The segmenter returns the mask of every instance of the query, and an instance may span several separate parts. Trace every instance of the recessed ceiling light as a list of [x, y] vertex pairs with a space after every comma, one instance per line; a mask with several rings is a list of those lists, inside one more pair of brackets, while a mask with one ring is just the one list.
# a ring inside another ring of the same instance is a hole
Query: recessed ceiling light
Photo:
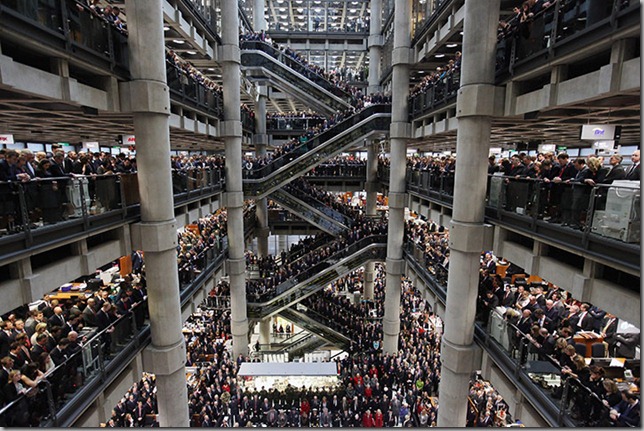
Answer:
[[186, 41], [175, 39], [172, 41], [177, 44], [184, 44], [185, 42]]
[[186, 51], [187, 54], [191, 55], [195, 55], [198, 53], [195, 51]]
[[458, 44], [456, 43], [449, 43], [451, 44], [447, 44], [446, 47], [449, 48], [453, 48], [458, 46]]
[[215, 71], [215, 69], [213, 68], [209, 68], [206, 70], [211, 71]]
[[439, 53], [440, 54], [436, 54], [435, 57], [437, 58], [441, 58], [445, 56], [445, 54]]
[[166, 26], [164, 26], [163, 29], [165, 31], [169, 31], [170, 29], [170, 27]]

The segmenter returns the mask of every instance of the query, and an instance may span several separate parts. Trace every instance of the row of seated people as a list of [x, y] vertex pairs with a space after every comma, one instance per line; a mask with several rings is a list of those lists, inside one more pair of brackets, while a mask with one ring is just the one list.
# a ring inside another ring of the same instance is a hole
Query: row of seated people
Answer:
[[[518, 278], [517, 286], [510, 284], [509, 279], [497, 274], [497, 258], [491, 253], [482, 253], [477, 311], [477, 319], [486, 326], [491, 312], [502, 312], [510, 324], [508, 329], [512, 347], [520, 356], [519, 360], [524, 364], [530, 354], [541, 360], [548, 360], [559, 366], [563, 382], [571, 376], [581, 383], [572, 391], [571, 404], [572, 415], [586, 425], [599, 425], [632, 424], [635, 419], [620, 418], [609, 410], [632, 412], [631, 404], [637, 404], [631, 390], [639, 391], [637, 386], [623, 388], [621, 394], [612, 380], [604, 378], [604, 368], [597, 366], [589, 366], [585, 358], [587, 351], [586, 345], [575, 341], [575, 336], [593, 331], [603, 342], [598, 343], [597, 353], [592, 355], [600, 357], [612, 356], [634, 358], [639, 340], [639, 333], [617, 333], [619, 318], [588, 303], [577, 301], [567, 292], [555, 285], [539, 285], [528, 288], [527, 283], [521, 283], [527, 276]], [[408, 222], [407, 238], [416, 241], [424, 250], [427, 268], [434, 267], [448, 251], [446, 242], [442, 247], [435, 246], [444, 238], [437, 233], [434, 222]], [[553, 391], [554, 398], [561, 398], [563, 383]], [[593, 400], [600, 400], [592, 404], [589, 399], [589, 393], [595, 394]]]
[[[60, 301], [47, 295], [36, 309], [31, 310], [25, 306], [5, 315], [0, 323], [0, 360], [2, 367], [0, 374], [0, 406], [12, 405], [0, 419], [5, 426], [38, 426], [41, 420], [50, 414], [50, 402], [56, 409], [84, 383], [86, 376], [82, 363], [81, 352], [90, 342], [84, 334], [95, 328], [91, 333], [102, 333], [100, 341], [104, 359], [109, 361], [113, 345], [124, 330], [124, 326], [113, 326], [122, 318], [132, 318], [138, 329], [143, 326], [147, 311], [145, 304], [146, 297], [145, 274], [129, 274], [114, 288], [102, 288], [91, 294]], [[46, 386], [51, 387], [51, 400], [47, 395]]]
[[250, 302], [259, 302], [271, 299], [275, 294], [279, 285], [285, 282], [295, 280], [299, 282], [305, 281], [301, 277], [308, 273], [307, 271], [331, 257], [346, 250], [351, 245], [364, 238], [375, 235], [384, 235], [387, 231], [387, 221], [358, 218], [353, 227], [345, 231], [322, 246], [292, 261], [287, 258], [281, 261], [280, 267], [272, 276], [262, 280], [247, 280], [246, 285], [247, 296]]
[[306, 174], [306, 176], [329, 176], [333, 177], [342, 176], [364, 176], [365, 174], [366, 160], [359, 157], [342, 155], [328, 160], [318, 165]]
[[[215, 311], [210, 315], [201, 311], [195, 320], [201, 322], [201, 329], [192, 332], [188, 346], [189, 355], [194, 348], [199, 353], [194, 377], [188, 380], [189, 407], [192, 426], [236, 426], [259, 427], [304, 426], [387, 427], [399, 426], [414, 427], [435, 425], [437, 408], [435, 397], [440, 377], [440, 329], [430, 324], [430, 307], [407, 278], [402, 292], [401, 305], [404, 311], [401, 317], [401, 334], [398, 354], [389, 355], [381, 351], [370, 353], [356, 352], [337, 362], [340, 384], [334, 388], [299, 388], [289, 385], [285, 389], [263, 388], [259, 390], [240, 387], [236, 378], [239, 365], [250, 358], [231, 358], [226, 343], [231, 335], [221, 333], [221, 320], [230, 320], [229, 315]], [[107, 426], [119, 426], [124, 424], [116, 408]], [[138, 401], [136, 395], [130, 405], [135, 406]], [[414, 306], [425, 311], [413, 312]]]
[[307, 143], [315, 138], [322, 133], [330, 129], [344, 120], [370, 106], [378, 104], [391, 104], [391, 96], [378, 93], [371, 95], [365, 96], [360, 99], [361, 103], [354, 107], [339, 112], [327, 118], [323, 123], [313, 127], [309, 127], [301, 136], [289, 140], [285, 143], [277, 147], [271, 152], [261, 156], [245, 156], [243, 160], [244, 175], [247, 177], [254, 177], [258, 176], [252, 171], [260, 169], [278, 159], [291, 153], [296, 149], [303, 149], [307, 151]]

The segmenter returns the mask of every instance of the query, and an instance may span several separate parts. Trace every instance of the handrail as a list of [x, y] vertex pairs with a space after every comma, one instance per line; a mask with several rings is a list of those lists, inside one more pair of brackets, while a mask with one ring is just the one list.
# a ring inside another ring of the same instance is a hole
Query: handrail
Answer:
[[263, 41], [257, 40], [242, 40], [240, 43], [240, 49], [245, 50], [255, 50], [260, 51], [268, 55], [282, 63], [324, 89], [333, 95], [340, 98], [349, 103], [353, 100], [353, 96], [338, 87], [332, 83], [326, 78], [295, 58], [291, 56], [285, 51], [278, 50], [271, 45]]
[[353, 127], [361, 124], [365, 121], [378, 114], [389, 114], [391, 111], [391, 105], [381, 104], [373, 105], [351, 116], [346, 118], [339, 123], [310, 139], [307, 142], [299, 144], [293, 148], [293, 150], [281, 156], [271, 160], [269, 164], [249, 172], [244, 172], [245, 179], [252, 178], [264, 178], [282, 168], [285, 167], [296, 158], [302, 155], [306, 155], [310, 151], [316, 148], [325, 146], [334, 138], [340, 138], [343, 134]]

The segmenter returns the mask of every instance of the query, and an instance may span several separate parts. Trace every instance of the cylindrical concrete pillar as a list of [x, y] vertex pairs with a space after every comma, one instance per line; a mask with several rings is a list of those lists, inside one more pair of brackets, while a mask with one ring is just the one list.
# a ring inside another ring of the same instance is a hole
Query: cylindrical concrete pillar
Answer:
[[450, 226], [450, 259], [444, 327], [442, 342], [442, 365], [440, 388], [440, 406], [438, 414], [438, 427], [465, 427], [470, 373], [476, 368], [473, 339], [479, 276], [480, 256], [483, 246], [483, 229], [487, 170], [485, 161], [487, 157], [490, 138], [490, 121], [494, 104], [494, 81], [496, 42], [496, 32], [499, 16], [500, 0], [482, 2], [475, 0], [466, 0], [463, 41], [463, 56], [461, 72], [461, 82], [457, 102], [457, 113], [458, 123], [453, 214]]
[[253, 10], [253, 26], [254, 30], [258, 32], [262, 30], [266, 30], [268, 29], [265, 15], [265, 11], [267, 7], [265, 4], [265, 0], [255, 0]]
[[380, 68], [382, 45], [382, 39], [381, 35], [382, 27], [382, 0], [370, 0], [370, 27], [368, 43], [369, 55], [368, 94], [376, 93], [380, 91], [380, 78], [381, 80]]
[[411, 0], [403, 0], [396, 3], [394, 22], [394, 46], [392, 54], [392, 122], [390, 128], [390, 137], [391, 147], [390, 154], [391, 164], [388, 202], [389, 206], [388, 235], [386, 269], [386, 288], [383, 324], [383, 349], [385, 353], [395, 353], [398, 348], [398, 339], [400, 328], [400, 310], [401, 276], [403, 272], [404, 264], [402, 248], [404, 231], [404, 211], [407, 201], [405, 192], [406, 150], [407, 141], [410, 137], [410, 126], [408, 119], [409, 73], [411, 33], [411, 16], [412, 4]]
[[177, 229], [174, 213], [170, 162], [169, 158], [170, 146], [169, 126], [170, 104], [166, 78], [162, 4], [154, 0], [126, 0], [128, 17], [130, 68], [132, 80], [129, 84], [134, 127], [137, 140], [137, 157], [139, 188], [141, 203], [141, 222], [133, 227], [140, 246], [145, 254], [145, 259], [152, 344], [145, 352], [147, 370], [156, 374], [159, 421], [162, 427], [189, 427], [185, 367], [185, 346], [182, 329], [178, 274], [176, 257]]
[[226, 171], [226, 192], [224, 198], [227, 212], [228, 254], [226, 265], [230, 280], [231, 296], [231, 329], [233, 340], [233, 352], [235, 356], [248, 354], [248, 327], [245, 282], [244, 235], [243, 222], [243, 205], [244, 199], [242, 185], [242, 128], [240, 118], [240, 66], [238, 5], [236, 0], [222, 0], [222, 16], [226, 17], [222, 22], [222, 44], [220, 54], [220, 60], [222, 64], [223, 80], [224, 119], [222, 127], [222, 134], [225, 143]]
[[[266, 121], [267, 110], [266, 105], [267, 97], [261, 93], [266, 93], [266, 87], [258, 87], [258, 91], [260, 95], [256, 105], [255, 114], [256, 132], [253, 138], [254, 140], [255, 152], [257, 156], [266, 156], [268, 139]], [[268, 224], [268, 217], [267, 198], [256, 199], [256, 209], [257, 227], [256, 232], [258, 243], [258, 253], [260, 257], [265, 257], [269, 254], [268, 249], [268, 241], [270, 230]]]
[[[365, 211], [368, 216], [376, 216], [376, 207], [378, 185], [377, 180], [378, 159], [377, 142], [370, 142], [367, 147], [366, 185], [366, 206]], [[364, 280], [364, 291], [363, 295], [365, 299], [370, 300], [374, 298], [374, 277], [375, 263], [371, 262], [365, 265]]]
[[271, 333], [271, 318], [267, 318], [259, 321], [259, 340], [260, 344], [264, 347], [270, 347]]

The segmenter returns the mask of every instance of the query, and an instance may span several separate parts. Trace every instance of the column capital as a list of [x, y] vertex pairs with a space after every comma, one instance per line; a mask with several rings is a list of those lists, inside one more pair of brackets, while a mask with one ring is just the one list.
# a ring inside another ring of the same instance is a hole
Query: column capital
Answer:
[[384, 39], [383, 35], [379, 34], [375, 34], [377, 35], [370, 35], [368, 38], [368, 48], [375, 47], [382, 47], [384, 44]]
[[240, 275], [245, 274], [246, 268], [246, 264], [245, 259], [232, 259], [230, 258], [226, 260], [227, 272], [230, 275]]
[[407, 122], [391, 122], [390, 127], [390, 139], [410, 139], [412, 135], [411, 130], [411, 123]]
[[412, 63], [412, 53], [411, 48], [407, 47], [395, 47], [392, 52], [392, 64], [391, 62], [392, 67], [399, 65], [408, 65]]
[[124, 112], [139, 113], [152, 113], [170, 115], [170, 103], [168, 87], [165, 83], [152, 80], [137, 79], [120, 83], [121, 107]]
[[453, 344], [444, 338], [443, 337], [441, 349], [441, 363], [451, 371], [457, 374], [470, 374], [475, 367], [476, 350], [480, 348], [474, 344], [470, 344], [465, 346]]
[[242, 137], [243, 134], [242, 129], [242, 125], [240, 120], [228, 120], [224, 121], [220, 121], [220, 137], [226, 138], [227, 137]]
[[[452, 219], [450, 225], [449, 245], [451, 250], [455, 250], [467, 253], [480, 253], [484, 248], [485, 243], [490, 243], [490, 241], [486, 241], [486, 226], [482, 223], [470, 223], [457, 221]], [[493, 235], [493, 229], [488, 234]], [[488, 227], [494, 229], [491, 225]]]
[[252, 139], [253, 145], [268, 145], [268, 134], [264, 133], [255, 133]]
[[139, 250], [143, 250], [147, 252], [160, 252], [175, 249], [177, 245], [177, 232], [176, 219], [173, 219], [161, 222], [141, 222], [131, 225], [131, 239], [133, 248]]
[[159, 346], [149, 345], [143, 352], [143, 359], [144, 369], [149, 371], [157, 375], [169, 375], [174, 373], [185, 365], [186, 353], [185, 343], [182, 338], [179, 342], [171, 346]]
[[406, 263], [404, 259], [400, 259], [386, 258], [386, 267], [388, 275], [397, 276], [404, 274], [405, 264]]
[[232, 62], [237, 64], [241, 63], [240, 59], [241, 51], [238, 45], [234, 44], [223, 44], [218, 47], [218, 60], [221, 62]]
[[222, 200], [222, 206], [229, 208], [238, 208], [243, 207], [244, 196], [242, 192], [237, 192], [231, 191], [223, 193]]
[[391, 208], [405, 208], [407, 201], [408, 196], [406, 193], [402, 193], [390, 192], [388, 196], [388, 206]]
[[[502, 115], [503, 108], [495, 108], [496, 91], [496, 87], [492, 84], [472, 84], [461, 86], [458, 91], [456, 115], [458, 118], [470, 116], [493, 116], [498, 111], [498, 115]], [[503, 103], [498, 104], [502, 107]]]

